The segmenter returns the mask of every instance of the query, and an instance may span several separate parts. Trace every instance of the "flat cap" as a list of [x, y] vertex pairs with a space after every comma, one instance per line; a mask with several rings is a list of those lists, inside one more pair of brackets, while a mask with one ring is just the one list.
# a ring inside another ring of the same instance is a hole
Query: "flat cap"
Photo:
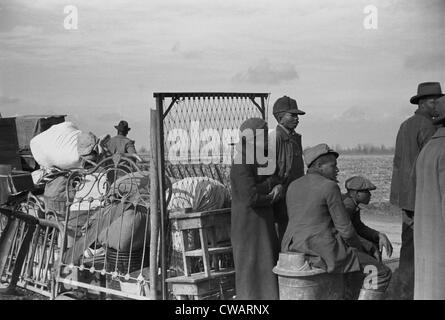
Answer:
[[87, 132], [83, 132], [78, 135], [77, 142], [77, 149], [79, 156], [84, 156], [90, 154], [99, 141], [97, 137], [92, 133], [91, 132], [85, 133]]
[[280, 97], [282, 98], [277, 99], [273, 106], [273, 115], [283, 112], [295, 113], [300, 115], [304, 115], [306, 113], [298, 108], [296, 100], [291, 98], [287, 96]]
[[327, 144], [323, 143], [310, 148], [307, 148], [303, 153], [304, 160], [308, 168], [317, 158], [318, 158], [323, 155], [329, 154], [333, 154], [337, 159], [339, 155], [339, 154], [328, 146]]
[[345, 181], [345, 188], [349, 190], [375, 190], [376, 186], [369, 180], [361, 176], [354, 176], [352, 177], [351, 177]]

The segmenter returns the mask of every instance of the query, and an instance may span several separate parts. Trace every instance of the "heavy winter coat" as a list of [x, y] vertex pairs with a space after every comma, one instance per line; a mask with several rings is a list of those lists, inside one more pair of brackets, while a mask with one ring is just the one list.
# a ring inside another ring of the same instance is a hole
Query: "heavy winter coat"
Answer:
[[279, 248], [278, 239], [274, 228], [273, 213], [270, 199], [267, 195], [277, 183], [275, 176], [269, 177], [257, 175], [257, 165], [239, 164], [233, 164], [230, 173], [232, 196], [231, 227], [231, 235], [236, 275], [236, 291], [237, 299], [247, 300], [256, 299], [278, 299], [278, 286], [277, 277], [272, 271], [277, 261]]
[[[291, 182], [304, 175], [304, 164], [302, 156], [303, 151], [302, 148], [301, 135], [292, 130], [291, 132], [279, 124], [276, 128], [276, 149], [277, 165], [275, 174], [277, 175], [284, 188], [284, 195], [286, 194], [287, 188]], [[282, 239], [288, 223], [288, 217], [285, 197], [273, 204], [275, 222], [278, 223], [279, 240]]]
[[415, 199], [416, 181], [414, 171], [416, 160], [419, 153], [423, 147], [429, 140], [436, 130], [430, 115], [423, 111], [418, 109], [415, 114], [403, 122], [399, 129], [396, 140], [395, 153], [393, 163], [393, 171], [391, 185], [390, 202], [404, 210], [414, 211]]
[[289, 218], [289, 223], [281, 245], [282, 253], [291, 251], [304, 253], [313, 266], [324, 269], [330, 273], [346, 273], [360, 270], [359, 261], [357, 255], [352, 248], [363, 249], [350, 218], [343, 205], [339, 186], [336, 182], [326, 178], [315, 172], [309, 173], [291, 183], [287, 192], [286, 199]]
[[414, 221], [415, 269], [414, 299], [445, 299], [445, 128], [440, 128], [424, 148], [419, 155], [416, 166], [416, 175], [417, 179], [416, 198]]

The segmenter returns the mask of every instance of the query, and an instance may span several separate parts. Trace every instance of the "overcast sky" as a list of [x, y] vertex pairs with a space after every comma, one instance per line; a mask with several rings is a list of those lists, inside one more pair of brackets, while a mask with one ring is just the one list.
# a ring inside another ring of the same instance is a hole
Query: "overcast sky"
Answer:
[[[125, 118], [133, 129], [130, 134], [138, 147], [149, 144], [149, 110], [154, 104], [153, 91], [211, 91], [270, 92], [269, 110], [279, 96], [288, 95], [296, 99], [301, 108], [307, 112], [297, 130], [303, 134], [303, 146], [324, 142], [334, 145], [350, 146], [360, 143], [382, 144], [392, 147], [400, 123], [416, 109], [408, 100], [416, 94], [417, 84], [424, 81], [439, 81], [445, 88], [445, 0], [297, 0], [280, 1], [202, 0], [28, 0], [0, 0], [0, 111], [3, 116], [49, 113], [65, 114], [83, 130], [90, 130], [99, 135], [106, 133], [114, 134], [113, 125]], [[78, 30], [64, 30], [64, 5], [75, 5], [78, 10]], [[366, 15], [363, 10], [366, 5], [374, 5], [378, 10], [378, 29], [368, 30], [362, 25]]]

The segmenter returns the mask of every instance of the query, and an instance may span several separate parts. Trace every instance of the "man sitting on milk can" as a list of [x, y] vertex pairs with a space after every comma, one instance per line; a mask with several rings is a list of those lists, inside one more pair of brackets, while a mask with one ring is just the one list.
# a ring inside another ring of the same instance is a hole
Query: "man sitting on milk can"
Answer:
[[286, 199], [289, 222], [283, 240], [281, 248], [282, 252], [303, 252], [311, 267], [322, 269], [329, 273], [339, 273], [362, 272], [371, 273], [365, 278], [358, 300], [378, 300], [383, 298], [391, 277], [391, 270], [383, 264], [366, 253], [342, 201], [341, 193], [336, 179], [338, 174], [337, 161], [339, 154], [333, 150], [326, 144], [319, 144], [314, 147], [306, 149], [303, 154], [305, 162], [308, 168], [306, 175], [292, 182], [287, 190]]

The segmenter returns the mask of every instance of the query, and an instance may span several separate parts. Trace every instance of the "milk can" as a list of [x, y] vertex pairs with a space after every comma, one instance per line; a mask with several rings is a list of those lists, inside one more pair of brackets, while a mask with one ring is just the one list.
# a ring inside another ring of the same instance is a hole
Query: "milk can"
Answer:
[[279, 291], [280, 300], [336, 300], [343, 299], [344, 293], [344, 281], [343, 274], [329, 274], [321, 269], [310, 267], [303, 254], [294, 252], [280, 253], [277, 265], [273, 268], [273, 272], [278, 275]]

